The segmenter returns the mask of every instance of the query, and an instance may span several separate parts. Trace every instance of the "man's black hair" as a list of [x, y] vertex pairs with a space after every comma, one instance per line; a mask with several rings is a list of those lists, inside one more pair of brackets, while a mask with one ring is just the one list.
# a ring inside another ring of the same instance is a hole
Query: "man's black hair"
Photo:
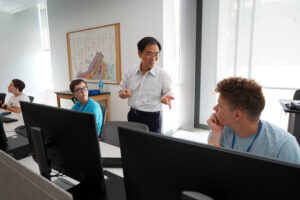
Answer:
[[161, 51], [161, 46], [159, 42], [155, 38], [151, 37], [146, 37], [142, 38], [138, 43], [137, 46], [139, 51], [142, 52], [144, 51], [142, 50], [144, 50], [146, 46], [150, 44], [151, 45], [155, 44], [158, 45], [159, 51]]

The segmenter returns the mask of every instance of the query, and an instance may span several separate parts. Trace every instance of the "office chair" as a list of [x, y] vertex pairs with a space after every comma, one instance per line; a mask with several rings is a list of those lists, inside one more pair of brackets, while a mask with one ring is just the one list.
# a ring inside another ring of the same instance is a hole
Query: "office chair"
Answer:
[[34, 98], [33, 96], [28, 96], [30, 100], [31, 104], [33, 102]]
[[295, 91], [294, 95], [293, 100], [300, 100], [300, 89], [299, 89]]
[[102, 130], [100, 136], [100, 141], [110, 144], [115, 146], [120, 147], [118, 133], [118, 127], [133, 128], [140, 130], [149, 131], [149, 127], [145, 124], [136, 122], [118, 121], [109, 121], [102, 125]]
[[107, 107], [105, 106], [103, 106], [99, 104], [101, 108], [103, 118], [102, 125], [103, 127], [103, 125], [106, 121], [107, 113]]
[[[292, 133], [293, 134], [295, 119], [295, 113], [291, 113], [289, 114], [288, 127], [288, 132]], [[299, 89], [295, 91], [293, 98], [293, 100], [300, 100], [300, 89]]]
[[0, 102], [0, 108], [2, 104], [5, 103], [5, 101], [6, 93], [0, 93], [0, 101], [3, 101], [1, 102], [3, 103]]
[[71, 99], [75, 105], [76, 102], [77, 101], [79, 100], [75, 97], [72, 97]]

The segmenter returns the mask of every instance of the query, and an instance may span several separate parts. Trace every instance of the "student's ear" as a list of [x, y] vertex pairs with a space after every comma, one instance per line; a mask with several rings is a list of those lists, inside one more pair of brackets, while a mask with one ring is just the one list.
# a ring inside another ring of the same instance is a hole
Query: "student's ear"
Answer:
[[238, 110], [235, 110], [234, 116], [235, 115], [234, 117], [239, 120], [242, 119], [243, 115], [243, 113], [240, 109], [236, 109]]

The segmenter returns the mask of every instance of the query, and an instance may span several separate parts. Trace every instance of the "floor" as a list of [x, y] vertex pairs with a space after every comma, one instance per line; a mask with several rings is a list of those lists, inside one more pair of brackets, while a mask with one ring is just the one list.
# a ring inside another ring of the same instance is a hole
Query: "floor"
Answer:
[[189, 131], [179, 130], [172, 135], [173, 137], [178, 138], [179, 138], [192, 141], [202, 143], [206, 143], [207, 145], [207, 139], [209, 132], [209, 130], [199, 129], [194, 129], [194, 131], [192, 132]]

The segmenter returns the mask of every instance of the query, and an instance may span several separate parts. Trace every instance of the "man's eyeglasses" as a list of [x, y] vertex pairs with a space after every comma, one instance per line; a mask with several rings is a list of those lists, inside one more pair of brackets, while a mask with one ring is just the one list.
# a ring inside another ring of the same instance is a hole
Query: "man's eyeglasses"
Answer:
[[78, 88], [75, 90], [73, 91], [78, 92], [87, 91], [89, 89], [86, 87], [82, 87], [84, 88]]
[[150, 52], [146, 52], [146, 56], [151, 57], [155, 57], [155, 58], [159, 57], [159, 52], [154, 52], [156, 53]]

